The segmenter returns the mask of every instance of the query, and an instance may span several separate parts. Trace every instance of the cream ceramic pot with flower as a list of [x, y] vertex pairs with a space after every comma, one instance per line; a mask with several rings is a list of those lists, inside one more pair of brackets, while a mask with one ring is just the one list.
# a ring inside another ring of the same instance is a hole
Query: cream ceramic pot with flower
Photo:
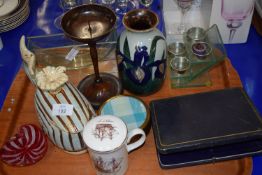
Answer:
[[24, 65], [25, 71], [29, 77], [32, 82], [36, 85], [35, 102], [35, 106], [40, 123], [43, 129], [48, 136], [51, 141], [58, 147], [68, 152], [73, 153], [80, 153], [85, 152], [87, 148], [82, 139], [82, 134], [84, 127], [87, 123], [95, 114], [95, 113], [91, 105], [81, 93], [78, 89], [68, 82], [68, 77], [65, 73], [66, 69], [65, 67], [46, 67], [40, 70], [35, 70], [34, 65], [34, 54], [28, 50], [26, 48], [24, 44], [24, 38], [22, 38], [20, 44], [21, 53], [22, 57], [25, 62]]

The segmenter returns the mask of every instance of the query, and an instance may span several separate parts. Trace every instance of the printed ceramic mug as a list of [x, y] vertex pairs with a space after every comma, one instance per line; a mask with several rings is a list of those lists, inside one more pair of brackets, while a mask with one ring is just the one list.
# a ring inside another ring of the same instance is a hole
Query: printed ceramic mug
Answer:
[[[92, 161], [98, 175], [105, 174], [123, 175], [127, 171], [128, 165], [128, 152], [132, 151], [140, 146], [145, 142], [146, 136], [143, 130], [138, 128], [127, 132], [127, 128], [125, 124], [122, 120], [117, 117], [110, 115], [101, 115], [90, 120], [85, 127], [83, 133], [83, 139], [87, 146]], [[140, 139], [135, 142], [129, 143], [132, 138], [137, 135], [141, 135]]]

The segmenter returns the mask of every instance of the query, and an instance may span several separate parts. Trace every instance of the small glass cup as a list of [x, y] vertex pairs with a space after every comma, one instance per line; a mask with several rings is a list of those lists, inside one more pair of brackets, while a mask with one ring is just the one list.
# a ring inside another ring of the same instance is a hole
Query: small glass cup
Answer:
[[55, 24], [56, 28], [61, 29], [61, 21], [64, 14], [64, 13], [73, 8], [82, 4], [82, 0], [60, 0], [59, 5], [63, 11], [63, 12], [60, 16], [56, 17], [54, 21], [54, 26]]
[[153, 4], [153, 0], [139, 0], [140, 5], [141, 5], [146, 8], [151, 8], [149, 7]]
[[115, 7], [116, 0], [98, 0], [98, 3], [111, 9], [114, 11]]
[[81, 5], [82, 1], [81, 3], [81, 0], [60, 0], [60, 4], [61, 8], [65, 11], [67, 11], [79, 5]]
[[197, 56], [197, 58], [202, 59], [204, 59], [211, 54], [212, 50], [212, 48], [209, 43], [201, 41], [202, 42], [197, 42], [193, 43], [191, 49], [192, 47], [192, 51], [195, 56]]
[[116, 9], [115, 10], [116, 14], [118, 14], [122, 15], [126, 13], [127, 12], [128, 4], [129, 0], [118, 0], [116, 1], [117, 5], [116, 3]]
[[172, 57], [180, 55], [185, 55], [186, 53], [186, 49], [184, 43], [180, 42], [175, 42], [168, 45], [168, 52], [171, 56]]
[[192, 42], [195, 41], [203, 41], [206, 37], [206, 33], [204, 29], [200, 27], [194, 27], [190, 28], [188, 31], [187, 29], [186, 35], [187, 39]]
[[175, 56], [175, 57], [171, 59], [170, 64], [171, 68], [179, 74], [183, 74], [189, 69], [191, 64], [189, 59], [185, 56]]
[[115, 11], [117, 15], [123, 15], [127, 13], [129, 11], [136, 8], [136, 6], [135, 1], [131, 0], [132, 1], [128, 0], [116, 0], [116, 6]]

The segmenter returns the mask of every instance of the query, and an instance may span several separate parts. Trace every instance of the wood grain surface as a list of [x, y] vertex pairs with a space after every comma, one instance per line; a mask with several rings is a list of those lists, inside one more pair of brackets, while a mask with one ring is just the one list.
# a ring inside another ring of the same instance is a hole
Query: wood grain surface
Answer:
[[[252, 159], [248, 158], [201, 165], [174, 169], [164, 170], [160, 168], [157, 158], [152, 130], [150, 130], [145, 143], [142, 147], [134, 151], [129, 154], [129, 167], [126, 174], [131, 175], [167, 175], [171, 174], [180, 175], [250, 175], [252, 171]], [[10, 137], [17, 131], [18, 127], [24, 124], [33, 123], [39, 125], [34, 106], [34, 96], [35, 88], [26, 76], [23, 70], [21, 69], [16, 78], [6, 98], [5, 103], [0, 114], [0, 145], [2, 146], [6, 140]], [[47, 153], [44, 158], [34, 165], [26, 167], [13, 167], [0, 162], [0, 175], [27, 175], [31, 174], [40, 175], [90, 175], [95, 174], [94, 168], [92, 166], [88, 153], [80, 155], [71, 155], [56, 147], [49, 141], [49, 147]], [[232, 87], [241, 87], [241, 82], [238, 75], [227, 58], [227, 60], [216, 66], [210, 70], [209, 74], [212, 80], [212, 86], [208, 87], [183, 88], [175, 89], [171, 89], [169, 77], [167, 76], [165, 83], [160, 91], [152, 95], [144, 97], [140, 97], [148, 104], [151, 100], [156, 99], [208, 91]], [[83, 72], [75, 71], [69, 72], [71, 81], [76, 84], [83, 76], [84, 69]]]

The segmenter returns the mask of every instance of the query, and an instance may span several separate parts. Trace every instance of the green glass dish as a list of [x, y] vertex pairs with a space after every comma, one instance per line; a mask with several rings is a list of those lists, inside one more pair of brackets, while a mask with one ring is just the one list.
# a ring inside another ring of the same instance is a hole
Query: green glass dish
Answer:
[[[183, 36], [183, 40], [186, 50], [185, 56], [189, 59], [190, 63], [190, 67], [186, 72], [182, 74], [174, 70], [171, 66], [169, 66], [170, 70], [171, 87], [174, 88], [192, 87], [197, 86], [210, 86], [210, 80], [207, 76], [208, 70], [222, 61], [226, 58], [226, 51], [219, 31], [217, 25], [214, 25], [206, 30], [194, 27], [185, 32]], [[205, 54], [203, 58], [193, 50], [192, 47], [195, 43], [206, 43], [208, 46], [208, 54]], [[170, 65], [172, 60], [177, 56], [170, 54], [169, 55], [168, 61]], [[201, 34], [201, 36], [197, 35]], [[205, 77], [204, 79], [201, 77]]]

